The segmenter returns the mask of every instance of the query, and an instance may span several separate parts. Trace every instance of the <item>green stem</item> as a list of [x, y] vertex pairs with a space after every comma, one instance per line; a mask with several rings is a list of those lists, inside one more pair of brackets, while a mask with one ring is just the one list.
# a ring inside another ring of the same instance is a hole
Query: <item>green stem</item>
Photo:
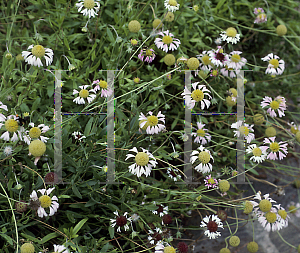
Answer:
[[289, 243], [284, 239], [283, 238], [277, 229], [277, 232], [279, 236], [282, 240], [284, 242], [291, 247], [297, 249], [297, 247], [292, 245]]

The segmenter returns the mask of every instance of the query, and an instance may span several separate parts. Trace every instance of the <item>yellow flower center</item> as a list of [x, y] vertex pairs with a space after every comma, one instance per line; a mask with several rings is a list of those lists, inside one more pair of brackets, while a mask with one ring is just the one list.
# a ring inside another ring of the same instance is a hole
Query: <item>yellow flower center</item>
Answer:
[[152, 115], [153, 116], [148, 116], [147, 119], [148, 124], [151, 126], [156, 126], [158, 123], [158, 118], [156, 116]]
[[92, 9], [95, 5], [95, 4], [94, 0], [84, 0], [84, 7], [88, 9]]
[[29, 136], [32, 138], [37, 138], [41, 135], [41, 131], [38, 127], [34, 127], [32, 128], [31, 128], [29, 132]]
[[260, 157], [262, 154], [262, 152], [260, 148], [257, 147], [253, 149], [252, 152], [254, 156]]
[[49, 196], [45, 195], [44, 195], [40, 197], [39, 200], [41, 204], [41, 207], [46, 208], [50, 207], [52, 202], [51, 198]]
[[262, 13], [257, 16], [259, 19], [265, 19], [267, 15], [264, 13]]
[[193, 91], [191, 95], [192, 99], [196, 101], [197, 102], [202, 101], [204, 97], [204, 94], [201, 90], [197, 89]]
[[273, 100], [270, 104], [270, 107], [274, 110], [278, 109], [280, 104], [279, 103], [279, 102], [274, 100], [274, 102]]
[[213, 70], [212, 73], [213, 76], [217, 76], [218, 72], [217, 70]]
[[234, 54], [231, 56], [231, 60], [236, 63], [240, 62], [241, 58], [240, 55], [236, 54]]
[[276, 213], [272, 212], [267, 212], [265, 216], [267, 221], [270, 223], [274, 223], [275, 222], [277, 218]]
[[208, 55], [204, 55], [201, 59], [202, 63], [205, 65], [210, 65], [211, 63], [210, 57]]
[[203, 151], [199, 153], [198, 157], [201, 163], [205, 164], [209, 163], [210, 159], [210, 155], [207, 151]]
[[278, 213], [282, 219], [286, 219], [287, 215], [287, 212], [284, 210], [279, 210]]
[[169, 5], [172, 6], [177, 6], [177, 1], [175, 0], [169, 0]]
[[164, 248], [164, 253], [176, 253], [176, 251], [173, 247], [169, 246], [168, 246]]
[[215, 183], [214, 179], [212, 178], [211, 177], [208, 181], [208, 183], [213, 184]]
[[135, 157], [136, 164], [140, 166], [144, 166], [148, 164], [149, 160], [149, 156], [144, 152], [138, 152], [136, 156]]
[[103, 80], [102, 79], [99, 83], [99, 86], [104, 89], [106, 89], [108, 85], [107, 86], [107, 82]]
[[237, 33], [237, 30], [235, 28], [231, 27], [229, 27], [226, 31], [226, 35], [229, 37], [235, 37]]
[[279, 144], [276, 142], [274, 142], [270, 144], [270, 148], [272, 152], [278, 152], [280, 148]]
[[87, 90], [83, 89], [79, 92], [79, 96], [82, 98], [87, 98], [89, 94], [89, 92]]
[[276, 59], [271, 59], [269, 62], [269, 64], [271, 64], [273, 68], [278, 68], [279, 66], [279, 61]]
[[248, 127], [244, 126], [240, 126], [242, 127], [239, 127], [239, 131], [241, 135], [243, 135], [247, 136], [249, 134], [249, 130]]
[[162, 42], [166, 44], [168, 44], [172, 43], [173, 40], [171, 36], [167, 35], [166, 35], [162, 38]]
[[5, 127], [8, 132], [15, 132], [17, 131], [19, 126], [17, 121], [13, 119], [7, 119], [9, 120], [5, 121]]
[[45, 54], [45, 49], [44, 47], [40, 45], [37, 45], [33, 47], [32, 50], [32, 54], [37, 57], [40, 58], [44, 56]]
[[270, 211], [270, 210], [272, 206], [271, 202], [269, 200], [265, 199], [264, 199], [260, 201], [259, 206], [259, 207], [261, 211], [266, 212]]
[[199, 136], [204, 137], [205, 135], [205, 131], [202, 129], [198, 129], [197, 132], [197, 136]]
[[151, 50], [149, 49], [147, 49], [146, 52], [146, 56], [152, 56], [153, 54]]
[[134, 46], [138, 44], [138, 41], [136, 39], [132, 39], [131, 42], [132, 46], [133, 44]]

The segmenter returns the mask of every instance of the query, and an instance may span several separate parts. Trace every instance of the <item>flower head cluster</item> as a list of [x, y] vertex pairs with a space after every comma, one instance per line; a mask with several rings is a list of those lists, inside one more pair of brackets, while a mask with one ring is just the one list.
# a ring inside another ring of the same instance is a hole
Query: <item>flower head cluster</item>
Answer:
[[161, 49], [166, 52], [168, 52], [168, 50], [173, 50], [171, 51], [177, 50], [177, 49], [179, 46], [181, 44], [179, 39], [173, 38], [175, 36], [167, 30], [168, 31], [160, 32], [157, 34], [163, 36], [162, 38], [156, 38], [154, 42], [157, 47], [157, 48]]
[[272, 203], [277, 203], [273, 199], [269, 198], [269, 194], [267, 194], [263, 195], [263, 199], [260, 192], [258, 192], [254, 198], [259, 200], [259, 203], [252, 201], [251, 202], [254, 207], [254, 212], [258, 218], [258, 220], [263, 227], [269, 232], [272, 230], [273, 231], [279, 230], [283, 228], [288, 226], [288, 220], [289, 216], [288, 216], [286, 211], [285, 210], [280, 204], [272, 206]]
[[[1, 135], [0, 139], [2, 139], [6, 141], [10, 141], [15, 142], [13, 141], [23, 140], [25, 130], [23, 126], [19, 126], [18, 119], [16, 115], [12, 115], [8, 116], [0, 115], [0, 122], [4, 122], [2, 123], [0, 123], [0, 130], [4, 125], [4, 127], [6, 131]], [[9, 136], [12, 134], [12, 137]]]
[[263, 23], [267, 22], [267, 16], [262, 8], [258, 7], [260, 8], [255, 8], [254, 10], [254, 14], [257, 15], [257, 16], [254, 22], [255, 23], [260, 24], [258, 23]]
[[153, 115], [153, 112], [150, 111], [146, 114], [150, 115], [146, 117], [142, 112], [139, 117], [140, 123], [139, 125], [142, 130], [146, 130], [147, 134], [157, 134], [165, 129], [165, 125], [164, 125], [158, 122], [160, 121], [164, 123], [165, 123], [165, 115], [162, 114], [160, 110], [157, 115], [158, 116]]
[[276, 110], [279, 116], [280, 117], [285, 116], [284, 111], [285, 111], [287, 107], [285, 98], [281, 96], [277, 96], [273, 101], [271, 97], [265, 96], [265, 97], [261, 103], [261, 107], [263, 108], [266, 107], [268, 108], [267, 113], [272, 117], [277, 117]]
[[142, 148], [142, 152], [138, 152], [137, 148], [135, 147], [131, 149], [128, 151], [132, 151], [136, 153], [136, 155], [131, 154], [127, 154], [126, 157], [125, 161], [130, 158], [134, 158], [135, 159], [135, 163], [129, 166], [129, 171], [133, 174], [138, 176], [139, 178], [143, 173], [147, 177], [151, 174], [152, 168], [155, 168], [157, 164], [155, 157], [148, 151]]
[[234, 128], [238, 130], [234, 130], [235, 135], [233, 135], [239, 137], [244, 135], [244, 136], [247, 141], [247, 143], [250, 143], [253, 139], [254, 141], [255, 135], [250, 132], [254, 132], [253, 127], [253, 125], [251, 125], [251, 126], [245, 123], [242, 123], [244, 122], [240, 120], [230, 126], [232, 127], [230, 128]]
[[238, 34], [236, 29], [232, 27], [230, 27], [225, 30], [227, 31], [223, 31], [220, 35], [220, 36], [222, 39], [222, 40], [227, 42], [228, 43], [236, 44], [240, 39], [240, 34]]
[[[210, 104], [210, 101], [204, 97], [206, 96], [210, 99], [212, 98], [210, 94], [209, 95], [210, 92], [206, 87], [205, 85], [200, 85], [199, 82], [194, 82], [196, 83], [192, 83], [193, 90], [191, 93], [185, 86], [184, 92], [180, 95], [183, 95], [185, 100], [185, 102], [188, 108], [191, 109], [195, 107], [196, 102], [200, 102], [202, 111], [205, 107], [209, 108]], [[198, 89], [197, 87], [198, 84]]]
[[280, 59], [277, 55], [273, 55], [273, 53], [271, 53], [269, 54], [263, 58], [260, 59], [263, 61], [267, 61], [269, 64], [265, 72], [267, 74], [269, 74], [273, 76], [277, 75], [281, 75], [283, 72], [285, 68], [285, 64], [284, 60]]
[[76, 3], [76, 7], [78, 8], [78, 12], [82, 13], [84, 16], [88, 16], [89, 18], [94, 17], [99, 14], [97, 14], [98, 10], [99, 12], [100, 6], [99, 0], [78, 0], [78, 3]]
[[225, 66], [228, 61], [229, 61], [229, 57], [228, 54], [224, 53], [224, 52], [221, 46], [220, 47], [219, 45], [217, 50], [210, 50], [209, 53], [209, 59], [213, 65], [218, 66], [216, 67], [221, 67]]
[[207, 129], [204, 129], [205, 124], [200, 124], [202, 123], [198, 122], [197, 123], [198, 128], [196, 132], [191, 134], [192, 136], [197, 137], [194, 140], [195, 143], [200, 143], [198, 144], [204, 145], [211, 141], [211, 135], [207, 132]]
[[29, 131], [25, 131], [24, 140], [28, 145], [29, 145], [32, 139], [39, 139], [43, 142], [48, 142], [46, 141], [50, 138], [40, 135], [43, 133], [46, 133], [50, 128], [51, 127], [44, 125], [46, 124], [39, 124], [36, 128], [34, 124], [35, 123], [29, 123], [28, 125], [32, 127]]
[[110, 219], [111, 224], [111, 228], [112, 227], [118, 226], [117, 231], [121, 233], [121, 228], [124, 228], [125, 231], [129, 230], [129, 228], [128, 224], [132, 221], [130, 216], [128, 219], [127, 214], [129, 213], [125, 212], [124, 215], [119, 215], [117, 210], [113, 213], [115, 214], [115, 218], [114, 219]]
[[198, 161], [201, 163], [195, 167], [195, 170], [202, 173], [210, 173], [208, 172], [212, 171], [212, 166], [210, 162], [211, 158], [214, 161], [213, 157], [211, 156], [210, 151], [206, 149], [201, 145], [198, 149], [198, 150], [193, 151], [191, 154], [190, 162], [193, 164], [197, 161]]
[[211, 239], [215, 239], [219, 236], [221, 236], [221, 234], [218, 230], [218, 228], [223, 228], [223, 224], [221, 220], [219, 219], [217, 215], [211, 215], [204, 217], [201, 223], [200, 227], [205, 227], [206, 229], [204, 233], [207, 236]]
[[[39, 203], [37, 211], [39, 217], [43, 218], [49, 215], [50, 216], [54, 215], [55, 212], [57, 212], [59, 205], [57, 201], [58, 201], [58, 198], [55, 196], [50, 197], [49, 194], [50, 196], [51, 192], [56, 188], [49, 188], [48, 190], [44, 189], [41, 189], [37, 191], [41, 194], [39, 198], [35, 190], [31, 193], [30, 197], [31, 201], [36, 202], [34, 203]], [[50, 213], [49, 214], [45, 211], [50, 209]]]
[[170, 12], [174, 12], [178, 10], [179, 10], [180, 3], [179, 5], [176, 0], [165, 0], [164, 3], [165, 8]]
[[211, 63], [210, 54], [213, 52], [211, 51], [204, 51], [198, 55], [196, 55], [199, 60], [200, 60], [200, 64], [199, 66], [201, 70], [206, 71], [210, 71], [213, 65], [212, 61]]
[[167, 168], [167, 173], [169, 178], [170, 178], [174, 181], [178, 181], [181, 177], [180, 173], [179, 175], [179, 170], [174, 168], [173, 169], [169, 168]]
[[40, 67], [43, 66], [41, 59], [43, 59], [44, 58], [46, 62], [46, 66], [48, 66], [52, 63], [54, 54], [52, 50], [53, 49], [45, 48], [40, 45], [30, 45], [27, 50], [31, 50], [29, 51], [24, 51], [23, 50], [22, 55], [25, 61], [26, 62], [31, 65]]
[[94, 81], [93, 81], [92, 85], [96, 85], [93, 90], [96, 92], [96, 91], [101, 90], [101, 97], [107, 97], [111, 96], [113, 92], [111, 88], [108, 87], [108, 83], [106, 81], [102, 80], [98, 81], [100, 80], [96, 80]]
[[156, 55], [154, 50], [150, 48], [146, 49], [141, 49], [140, 54], [139, 52], [138, 58], [142, 61], [144, 61], [150, 63], [155, 59]]
[[165, 215], [166, 214], [168, 214], [168, 206], [165, 206], [161, 204], [156, 204], [156, 203], [154, 200], [153, 203], [154, 205], [155, 203], [158, 208], [156, 210], [152, 210], [152, 213], [155, 214], [159, 215], [161, 217]]
[[257, 147], [256, 143], [251, 145], [250, 144], [246, 150], [247, 155], [248, 154], [252, 154], [253, 155], [250, 159], [257, 163], [261, 163], [262, 162], [266, 159], [267, 155], [267, 154], [266, 150], [262, 149], [261, 147]]
[[277, 153], [279, 157], [279, 160], [282, 160], [287, 154], [288, 153], [287, 148], [287, 142], [285, 141], [276, 142], [275, 139], [277, 137], [268, 137], [270, 138], [265, 138], [263, 142], [264, 144], [268, 144], [268, 146], [262, 146], [260, 147], [263, 152], [265, 151], [266, 152], [268, 151], [267, 159], [274, 160], [278, 160]]
[[96, 93], [97, 92], [93, 89], [92, 88], [88, 90], [87, 88], [91, 85], [82, 85], [84, 86], [79, 86], [80, 90], [81, 89], [80, 91], [73, 89], [73, 95], [78, 94], [78, 96], [72, 101], [78, 104], [85, 104], [85, 99], [87, 99], [88, 103], [91, 103], [96, 97], [96, 95], [94, 94], [90, 94], [90, 92]]
[[223, 74], [221, 75], [232, 78], [236, 77], [237, 75], [243, 67], [247, 62], [247, 60], [243, 57], [241, 57], [242, 52], [240, 51], [232, 51], [228, 56], [229, 59], [226, 63], [225, 61], [224, 67], [219, 71]]
[[204, 178], [205, 186], [209, 189], [210, 187], [214, 188], [218, 188], [218, 183], [217, 179], [211, 177], [211, 175], [207, 175], [209, 176], [206, 176], [205, 180]]

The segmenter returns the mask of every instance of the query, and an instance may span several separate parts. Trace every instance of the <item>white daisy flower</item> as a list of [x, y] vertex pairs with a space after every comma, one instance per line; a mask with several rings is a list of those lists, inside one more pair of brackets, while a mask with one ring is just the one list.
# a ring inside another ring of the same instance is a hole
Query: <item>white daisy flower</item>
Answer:
[[274, 75], [281, 75], [283, 72], [285, 68], [285, 64], [284, 60], [278, 60], [280, 59], [277, 55], [273, 55], [273, 53], [271, 53], [266, 56], [267, 57], [261, 58], [261, 60], [270, 62], [269, 63], [268, 68], [267, 68], [265, 73], [267, 74]]
[[98, 0], [78, 0], [78, 3], [76, 3], [76, 7], [78, 8], [78, 12], [82, 13], [84, 16], [88, 16], [89, 18], [94, 17], [99, 14], [96, 13], [99, 11], [100, 7], [100, 1]]
[[151, 230], [149, 230], [149, 232], [148, 241], [151, 243], [149, 244], [154, 244], [161, 243], [163, 238], [162, 237], [162, 231], [161, 229], [156, 227], [155, 230], [155, 232], [154, 232]]
[[96, 91], [101, 89], [101, 97], [107, 97], [111, 96], [113, 92], [112, 89], [109, 88], [107, 82], [103, 80], [96, 80], [91, 84], [96, 84], [96, 86], [94, 88], [95, 92]]
[[287, 109], [286, 102], [285, 98], [281, 96], [277, 96], [273, 101], [271, 97], [265, 96], [265, 97], [261, 103], [261, 107], [263, 108], [265, 107], [269, 107], [267, 111], [268, 114], [272, 117], [276, 117], [277, 115], [275, 111], [276, 110], [277, 110], [279, 117], [285, 116], [285, 115], [284, 111]]
[[158, 209], [156, 210], [152, 210], [153, 215], [154, 214], [157, 214], [161, 217], [165, 215], [166, 214], [168, 214], [168, 206], [165, 206], [161, 204], [157, 204], [155, 203], [157, 202], [153, 201], [154, 202], [152, 203], [157, 205]]
[[197, 129], [196, 133], [192, 133], [191, 135], [195, 137], [196, 135], [196, 138], [194, 140], [195, 143], [200, 143], [198, 144], [204, 145], [211, 141], [211, 135], [205, 131], [209, 130], [208, 129], [204, 129], [205, 124], [201, 124], [200, 122], [197, 122], [198, 129]]
[[288, 150], [287, 147], [288, 143], [286, 141], [282, 141], [278, 142], [275, 141], [276, 137], [271, 137], [267, 138], [264, 138], [263, 144], [267, 144], [270, 146], [261, 146], [261, 149], [265, 151], [270, 150], [268, 154], [267, 159], [274, 160], [278, 160], [277, 154], [278, 152], [279, 160], [282, 160], [288, 154]]
[[206, 149], [201, 145], [198, 149], [199, 151], [196, 150], [191, 153], [191, 156], [190, 161], [193, 165], [195, 161], [198, 160], [200, 161], [200, 164], [195, 167], [195, 170], [202, 173], [207, 173], [211, 171], [212, 171], [212, 165], [209, 163], [211, 159], [214, 161], [213, 157], [211, 156], [210, 151]]
[[147, 134], [157, 134], [165, 129], [165, 125], [161, 124], [159, 124], [159, 121], [165, 123], [165, 115], [162, 114], [160, 110], [157, 115], [158, 116], [154, 116], [152, 112], [150, 111], [146, 114], [151, 115], [146, 117], [142, 112], [139, 117], [140, 123], [139, 125], [142, 130], [146, 130]]
[[263, 212], [267, 212], [271, 210], [272, 204], [277, 202], [268, 196], [270, 195], [268, 194], [263, 195], [263, 199], [260, 192], [261, 191], [257, 192], [254, 198], [259, 200], [259, 203], [258, 203], [255, 201], [250, 201], [254, 208], [253, 211], [256, 215], [260, 214], [258, 213], [259, 209]]
[[230, 27], [225, 31], [223, 31], [220, 35], [220, 36], [222, 39], [222, 40], [227, 42], [228, 43], [236, 44], [240, 39], [240, 34], [238, 34], [236, 29], [232, 27]]
[[[184, 92], [180, 95], [183, 95], [185, 100], [185, 102], [189, 109], [195, 108], [194, 107], [196, 102], [201, 102], [201, 107], [202, 111], [205, 107], [209, 108], [210, 104], [210, 102], [209, 100], [204, 98], [204, 96], [208, 96], [211, 99], [210, 91], [207, 89], [205, 85], [198, 85], [199, 83], [200, 82], [194, 82], [196, 83], [192, 83], [193, 90], [192, 94], [185, 86]], [[197, 84], [198, 86], [198, 90], [197, 88]]]
[[239, 55], [243, 52], [239, 51], [232, 51], [229, 55], [230, 59], [228, 63], [227, 61], [227, 65], [229, 69], [231, 68], [235, 70], [237, 70], [242, 69], [242, 68], [247, 62], [247, 60], [243, 57], [242, 57]]
[[175, 11], [179, 10], [180, 3], [179, 5], [176, 0], [165, 0], [164, 3], [165, 8], [169, 11], [171, 12], [175, 12]]
[[208, 51], [204, 51], [198, 55], [195, 56], [200, 60], [200, 63], [199, 68], [204, 71], [210, 71], [212, 69], [213, 65], [213, 64], [210, 59], [210, 55], [212, 52], [212, 50]]
[[253, 154], [253, 156], [249, 159], [252, 160], [257, 163], [260, 163], [264, 161], [265, 160], [267, 156], [267, 152], [264, 150], [263, 150], [255, 144], [252, 144], [251, 146], [250, 144], [246, 150], [247, 153], [249, 154]]
[[277, 214], [277, 218], [280, 223], [282, 223], [283, 227], [287, 227], [288, 225], [288, 219], [290, 218], [286, 211], [282, 206], [281, 208], [281, 204], [277, 204], [279, 205], [273, 205], [278, 209]]
[[[39, 200], [40, 204], [37, 211], [39, 217], [41, 218], [45, 217], [49, 215], [50, 216], [54, 215], [55, 211], [56, 213], [59, 206], [58, 201], [57, 203], [58, 199], [56, 196], [53, 196], [52, 198], [48, 195], [56, 188], [52, 187], [54, 188], [49, 188], [48, 190], [44, 189], [41, 189], [37, 191], [42, 195], [38, 198], [37, 192], [35, 190], [31, 193], [30, 198], [33, 200]], [[50, 214], [46, 214], [48, 213], [44, 210], [49, 208], [50, 210]]]
[[87, 88], [91, 85], [83, 85], [78, 87], [82, 90], [78, 91], [74, 89], [73, 90], [73, 95], [75, 94], [79, 94], [79, 96], [72, 101], [78, 104], [85, 104], [85, 102], [84, 98], [86, 98], [89, 104], [90, 103], [96, 98], [96, 95], [94, 94], [90, 94], [90, 92], [96, 93], [97, 92], [93, 89], [87, 90]]
[[229, 60], [229, 58], [228, 54], [224, 53], [224, 52], [221, 46], [220, 47], [219, 45], [217, 50], [210, 50], [209, 53], [209, 58], [214, 66], [215, 65], [217, 67], [222, 67], [226, 65]]
[[130, 216], [128, 219], [127, 214], [129, 213], [125, 212], [124, 215], [119, 215], [117, 209], [114, 213], [115, 215], [115, 219], [110, 219], [111, 225], [111, 227], [115, 227], [116, 225], [118, 226], [117, 231], [117, 232], [121, 233], [121, 229], [123, 226], [125, 231], [129, 230], [128, 222], [129, 223], [133, 222], [132, 221]]
[[80, 132], [76, 131], [72, 133], [72, 134], [76, 140], [82, 141], [80, 140], [87, 138]]
[[24, 51], [23, 50], [22, 55], [25, 61], [26, 62], [31, 65], [40, 67], [43, 66], [43, 65], [41, 60], [43, 56], [46, 62], [46, 66], [48, 66], [52, 63], [54, 54], [52, 50], [53, 49], [45, 48], [40, 45], [30, 45], [27, 50], [30, 50], [31, 48], [31, 51]]
[[171, 51], [177, 50], [177, 49], [179, 46], [181, 44], [179, 39], [173, 38], [174, 35], [167, 30], [168, 31], [160, 32], [157, 34], [163, 36], [163, 38], [156, 38], [154, 42], [157, 47], [157, 48], [161, 49], [166, 52], [168, 52], [168, 50], [173, 50]]
[[279, 214], [278, 216], [277, 209], [273, 207], [269, 210], [271, 211], [264, 212], [260, 211], [257, 211], [256, 215], [258, 216], [258, 220], [260, 224], [264, 227], [264, 229], [268, 231], [268, 232], [273, 231], [277, 231], [283, 228], [284, 227], [284, 223], [279, 221], [278, 218]]
[[135, 163], [129, 166], [129, 171], [133, 174], [138, 176], [136, 177], [141, 177], [142, 173], [143, 175], [144, 173], [147, 178], [151, 173], [152, 168], [155, 168], [157, 164], [155, 157], [148, 151], [146, 149], [142, 148], [142, 152], [138, 152], [137, 148], [135, 146], [134, 148], [129, 150], [130, 151], [132, 151], [136, 153], [136, 155], [131, 154], [127, 154], [126, 157], [125, 161], [129, 158], [135, 158]]
[[253, 140], [255, 139], [255, 135], [252, 133], [250, 132], [254, 132], [253, 127], [255, 125], [251, 125], [251, 126], [245, 123], [242, 123], [244, 122], [240, 120], [237, 122], [232, 124], [231, 127], [236, 129], [238, 130], [234, 130], [234, 136], [240, 137], [240, 135], [244, 135], [244, 136], [247, 141], [247, 143], [249, 143]]
[[[16, 115], [11, 115], [6, 118], [7, 117], [3, 115], [3, 117], [0, 117], [0, 122], [4, 122], [4, 124], [2, 123], [0, 123], [0, 129], [4, 126], [6, 131], [1, 135], [0, 139], [2, 139], [6, 141], [10, 141], [15, 142], [13, 141], [23, 140], [23, 137], [22, 137], [25, 130], [24, 128], [25, 127], [19, 126]], [[11, 134], [14, 136], [10, 137], [10, 135]]]
[[51, 127], [44, 125], [46, 124], [40, 124], [36, 127], [35, 128], [34, 123], [29, 123], [28, 125], [32, 127], [29, 131], [25, 131], [26, 135], [23, 136], [25, 142], [29, 145], [32, 139], [39, 139], [43, 142], [45, 143], [50, 138], [42, 136], [41, 135], [41, 134], [47, 132], [50, 128]]
[[219, 219], [217, 215], [211, 215], [204, 217], [201, 223], [200, 227], [204, 227], [208, 230], [205, 230], [204, 234], [210, 238], [211, 239], [215, 239], [219, 236], [221, 236], [221, 233], [217, 231], [219, 227], [220, 228], [223, 228], [223, 224], [220, 219]]

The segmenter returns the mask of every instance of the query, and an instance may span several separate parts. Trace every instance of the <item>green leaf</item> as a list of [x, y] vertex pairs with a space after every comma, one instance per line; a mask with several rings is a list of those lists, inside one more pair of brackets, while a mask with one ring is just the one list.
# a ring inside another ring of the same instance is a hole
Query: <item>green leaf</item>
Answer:
[[74, 193], [78, 198], [82, 199], [82, 196], [78, 190], [75, 184], [72, 186], [72, 189]]
[[108, 227], [110, 238], [113, 239], [114, 237], [114, 227], [109, 226], [109, 229]]
[[69, 49], [67, 50], [70, 50], [69, 44], [66, 37], [64, 37], [64, 42], [65, 46]]
[[93, 123], [94, 119], [95, 118], [91, 117], [86, 125], [84, 132], [84, 136], [86, 136], [86, 137], [90, 135], [91, 127]]
[[106, 32], [107, 30], [107, 34], [108, 36], [110, 41], [113, 42], [114, 42], [114, 38], [112, 33], [108, 27], [107, 26]]
[[36, 110], [38, 107], [39, 105], [40, 107], [40, 103], [41, 99], [40, 97], [37, 97], [32, 106], [32, 111]]
[[57, 237], [58, 235], [58, 234], [54, 232], [52, 233], [51, 233], [45, 236], [41, 239], [41, 241], [43, 244], [48, 241], [52, 239]]
[[88, 219], [89, 218], [84, 218], [86, 219], [83, 219], [75, 226], [73, 230], [73, 234], [77, 234], [78, 232], [82, 227]]
[[1, 233], [0, 232], [0, 236], [1, 236], [11, 245], [13, 245], [13, 239], [9, 236], [5, 234]]

